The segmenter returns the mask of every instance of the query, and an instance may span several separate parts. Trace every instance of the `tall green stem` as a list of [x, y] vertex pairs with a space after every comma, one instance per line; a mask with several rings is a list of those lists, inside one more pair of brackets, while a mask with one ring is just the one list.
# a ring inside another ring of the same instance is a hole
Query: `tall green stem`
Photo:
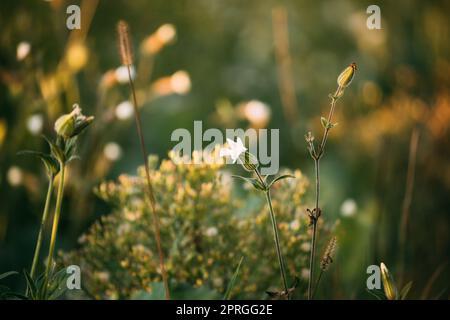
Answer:
[[51, 200], [51, 196], [53, 192], [53, 184], [54, 176], [50, 174], [49, 178], [49, 182], [48, 187], [45, 204], [40, 225], [38, 236], [34, 253], [30, 274], [30, 275], [33, 280], [36, 272], [36, 268], [38, 263], [43, 239], [43, 235], [48, 216], [50, 205]]
[[[268, 203], [272, 226], [277, 255], [280, 269], [280, 272], [285, 292], [289, 299], [289, 294], [287, 282], [286, 272], [284, 260], [282, 255], [279, 236], [278, 232], [278, 228], [275, 214], [273, 208], [270, 193], [270, 189], [267, 189], [265, 192], [267, 203]], [[259, 169], [254, 169], [255, 172], [262, 185], [266, 185], [264, 180], [258, 170]]]
[[47, 285], [47, 283], [51, 268], [52, 268], [54, 251], [55, 247], [58, 228], [60, 217], [64, 188], [65, 168], [65, 164], [62, 162], [60, 162], [60, 179], [58, 187], [57, 199], [56, 204], [51, 236], [47, 263], [45, 275], [45, 281]]
[[312, 213], [311, 220], [313, 230], [312, 231], [311, 243], [310, 262], [310, 267], [308, 289], [308, 298], [310, 301], [313, 297], [313, 288], [314, 274], [315, 256], [317, 237], [317, 224], [321, 214], [321, 209], [319, 208], [320, 188], [320, 159], [322, 158], [329, 133], [329, 132], [332, 127], [331, 125], [337, 99], [342, 89], [339, 87], [336, 92], [332, 97], [330, 110], [327, 121], [327, 125], [324, 129], [324, 133], [320, 144], [317, 152], [313, 151], [311, 155], [314, 160], [315, 166], [315, 181], [316, 187], [315, 208]]
[[289, 294], [288, 289], [286, 274], [285, 266], [284, 261], [281, 250], [279, 237], [277, 224], [275, 215], [272, 207], [272, 203], [270, 193], [270, 191], [268, 190], [265, 192], [267, 201], [269, 208], [273, 231], [275, 244], [277, 253], [280, 270], [281, 275], [286, 295], [287, 294]]

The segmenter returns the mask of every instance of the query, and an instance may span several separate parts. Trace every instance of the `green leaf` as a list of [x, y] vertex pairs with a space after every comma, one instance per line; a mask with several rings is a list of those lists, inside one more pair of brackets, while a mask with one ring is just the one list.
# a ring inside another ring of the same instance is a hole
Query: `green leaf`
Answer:
[[288, 174], [284, 174], [286, 175], [282, 175], [278, 177], [273, 180], [272, 181], [269, 185], [268, 188], [269, 189], [272, 187], [275, 182], [285, 179], [290, 178], [295, 178], [295, 176]]
[[325, 129], [327, 128], [329, 123], [328, 121], [325, 117], [321, 117], [321, 123], [324, 129]]
[[405, 300], [412, 286], [413, 282], [411, 281], [407, 283], [402, 289], [400, 293], [400, 298], [401, 300]]
[[30, 297], [32, 300], [36, 300], [37, 298], [37, 290], [36, 285], [34, 281], [31, 277], [27, 270], [24, 270], [23, 273], [24, 273], [27, 284], [27, 288], [30, 295]]
[[57, 160], [55, 158], [48, 154], [36, 151], [29, 150], [25, 150], [17, 153], [17, 155], [29, 155], [37, 157], [43, 162], [49, 175], [56, 175], [59, 171], [59, 164]]
[[384, 293], [380, 290], [372, 290], [366, 289], [367, 292], [373, 296], [378, 300], [384, 300], [386, 299]]
[[12, 275], [18, 274], [18, 272], [16, 271], [11, 271], [7, 272], [0, 274], [0, 280], [1, 280], [8, 277]]
[[66, 292], [67, 288], [67, 280], [69, 275], [67, 273], [66, 268], [62, 268], [51, 276], [48, 286], [47, 291], [47, 297], [45, 297], [49, 300], [54, 300], [58, 298], [64, 294]]
[[45, 140], [46, 140], [50, 147], [52, 156], [58, 160], [59, 162], [64, 163], [65, 161], [65, 154], [61, 147], [51, 141], [45, 136], [43, 136]]
[[326, 119], [325, 117], [321, 117], [321, 123], [324, 129], [330, 129], [337, 125], [337, 123], [333, 124]]
[[237, 178], [239, 178], [251, 184], [252, 184], [255, 189], [264, 191], [266, 190], [265, 186], [262, 185], [260, 181], [254, 178], [248, 178], [237, 175], [232, 175], [232, 177]]
[[77, 137], [76, 136], [67, 140], [65, 146], [65, 154], [66, 158], [71, 158], [74, 154], [76, 150]]
[[232, 291], [235, 285], [236, 280], [240, 270], [241, 265], [244, 259], [244, 256], [242, 256], [236, 269], [232, 277], [227, 289], [223, 298], [223, 300], [230, 300], [231, 294]]

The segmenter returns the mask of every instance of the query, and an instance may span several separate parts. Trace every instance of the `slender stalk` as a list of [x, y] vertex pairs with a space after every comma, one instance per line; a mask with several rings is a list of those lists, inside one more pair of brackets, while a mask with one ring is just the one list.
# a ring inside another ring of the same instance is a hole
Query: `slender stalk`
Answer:
[[271, 198], [270, 193], [270, 191], [266, 191], [265, 193], [268, 205], [269, 205], [270, 217], [271, 217], [272, 227], [274, 235], [274, 239], [276, 247], [277, 254], [280, 267], [280, 271], [284, 287], [286, 294], [289, 294], [286, 276], [286, 273], [284, 260], [281, 252], [280, 243], [277, 224], [275, 215], [273, 210]]
[[324, 271], [325, 270], [321, 269], [317, 280], [313, 291], [312, 296], [311, 298], [313, 299], [317, 290], [321, 279], [324, 272]]
[[49, 250], [47, 264], [45, 274], [45, 284], [48, 284], [48, 279], [53, 262], [53, 258], [56, 241], [57, 232], [59, 223], [64, 190], [65, 168], [65, 164], [61, 160], [60, 165], [60, 179], [58, 187], [57, 197], [54, 217], [53, 219], [53, 223]]
[[155, 200], [149, 171], [148, 162], [148, 154], [146, 149], [142, 130], [140, 113], [138, 107], [133, 81], [131, 75], [130, 65], [128, 63], [127, 66], [130, 88], [132, 93], [134, 105], [134, 110], [137, 129], [138, 135], [139, 137], [141, 150], [143, 157], [147, 183], [147, 194], [150, 202], [153, 219], [153, 221], [155, 236], [159, 258], [160, 267], [164, 285], [165, 291], [165, 296], [166, 300], [170, 300], [170, 294], [168, 282], [168, 277], [167, 272], [165, 268], [164, 255], [161, 244], [160, 229], [160, 224], [158, 215], [156, 211], [155, 204]]
[[399, 246], [400, 244], [399, 252], [400, 250], [399, 259], [399, 271], [400, 276], [399, 279], [399, 284], [403, 286], [406, 252], [406, 244], [408, 225], [413, 192], [414, 188], [416, 163], [417, 151], [420, 133], [418, 128], [414, 128], [413, 133], [412, 131], [410, 142], [409, 155], [405, 193], [402, 206], [402, 210], [401, 221], [399, 231]]
[[45, 204], [40, 225], [38, 236], [34, 253], [30, 274], [31, 278], [34, 279], [39, 258], [43, 239], [43, 235], [48, 216], [50, 205], [51, 200], [51, 196], [53, 192], [53, 184], [54, 176], [50, 174], [49, 178], [49, 182], [48, 187]]
[[[273, 208], [271, 198], [270, 191], [268, 188], [265, 192], [266, 199], [269, 207], [269, 211], [271, 219], [275, 245], [279, 264], [281, 276], [285, 292], [289, 300], [289, 293], [286, 274], [286, 270], [284, 260], [282, 255], [279, 236], [277, 223], [275, 214]], [[257, 174], [258, 178], [263, 185], [266, 185], [261, 175], [257, 169], [255, 169], [255, 173]]]
[[[320, 144], [317, 152], [312, 152], [311, 156], [313, 157], [315, 166], [315, 181], [316, 187], [315, 204], [315, 208], [311, 215], [312, 231], [311, 243], [310, 262], [310, 268], [308, 286], [308, 300], [312, 300], [313, 296], [314, 266], [315, 266], [315, 256], [317, 237], [317, 224], [321, 214], [321, 209], [319, 208], [320, 190], [320, 159], [322, 158], [329, 133], [332, 126], [327, 125], [324, 129], [324, 133]], [[337, 98], [336, 98], [340, 93], [342, 89], [339, 87], [334, 95], [331, 99], [331, 106], [327, 121], [329, 125], [331, 124], [336, 104]]]

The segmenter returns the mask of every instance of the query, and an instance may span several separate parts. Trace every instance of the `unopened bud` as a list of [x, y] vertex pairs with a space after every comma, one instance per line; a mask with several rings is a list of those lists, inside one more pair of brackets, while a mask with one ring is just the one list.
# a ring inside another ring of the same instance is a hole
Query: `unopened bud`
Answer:
[[259, 163], [256, 157], [252, 154], [247, 151], [245, 151], [239, 155], [239, 160], [246, 171], [252, 172], [258, 168], [259, 167]]
[[344, 88], [348, 86], [351, 82], [354, 76], [355, 72], [357, 68], [356, 63], [351, 63], [347, 68], [342, 71], [337, 80], [337, 82], [340, 88]]

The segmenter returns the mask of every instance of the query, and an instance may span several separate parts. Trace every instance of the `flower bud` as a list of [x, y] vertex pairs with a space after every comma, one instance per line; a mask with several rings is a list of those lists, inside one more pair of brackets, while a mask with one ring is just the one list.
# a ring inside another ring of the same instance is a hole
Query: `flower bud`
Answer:
[[71, 113], [62, 116], [58, 118], [56, 122], [54, 127], [57, 134], [65, 139], [71, 138], [81, 133], [87, 126], [91, 124], [95, 117], [91, 116], [87, 117], [81, 113], [81, 109], [76, 103]]
[[55, 123], [54, 128], [57, 134], [65, 138], [67, 138], [71, 137], [74, 131], [75, 125], [75, 119], [71, 112], [70, 114], [66, 114], [58, 118]]
[[383, 263], [382, 262], [380, 266], [381, 268], [382, 279], [384, 291], [387, 299], [390, 300], [395, 300], [397, 296], [397, 292], [396, 287], [390, 274], [385, 264]]
[[241, 163], [245, 170], [252, 172], [258, 168], [259, 167], [259, 163], [256, 157], [247, 151], [244, 152], [243, 152], [239, 155], [239, 159]]
[[351, 82], [354, 76], [355, 72], [357, 68], [356, 63], [351, 63], [347, 68], [342, 71], [337, 80], [337, 82], [340, 88], [344, 88], [348, 86]]

